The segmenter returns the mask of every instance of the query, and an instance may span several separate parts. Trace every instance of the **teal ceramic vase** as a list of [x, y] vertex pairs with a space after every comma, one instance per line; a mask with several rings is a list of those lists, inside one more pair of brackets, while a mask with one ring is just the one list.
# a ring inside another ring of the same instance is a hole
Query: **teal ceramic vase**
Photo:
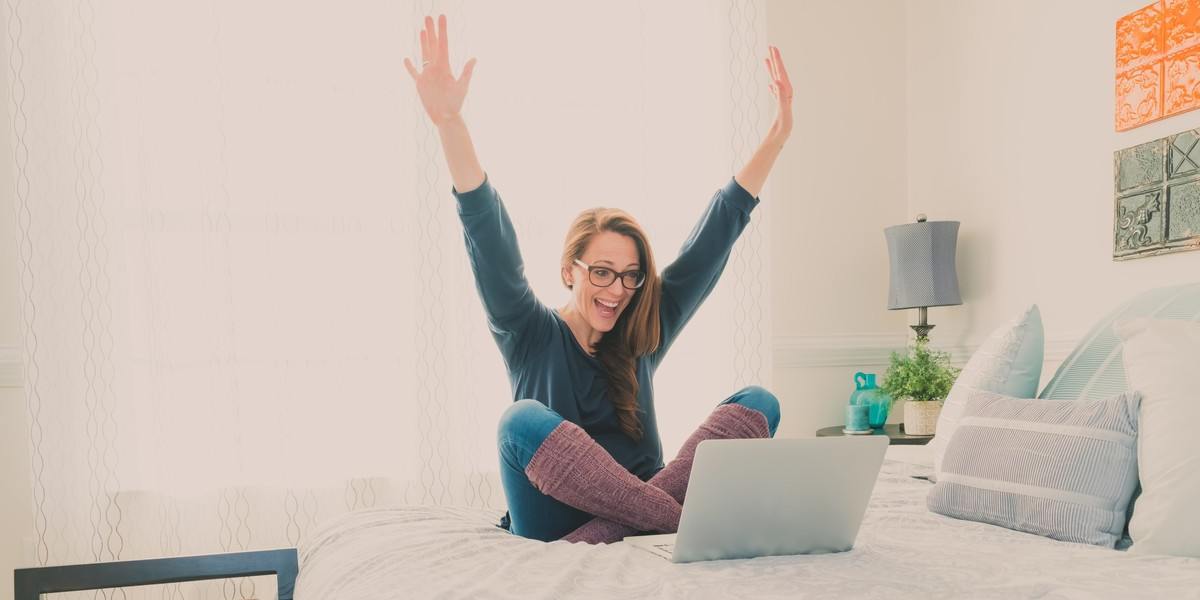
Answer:
[[870, 428], [878, 429], [883, 427], [887, 420], [888, 414], [893, 400], [876, 385], [876, 374], [857, 372], [854, 377], [856, 388], [850, 399], [850, 405], [866, 405], [868, 409], [868, 424]]

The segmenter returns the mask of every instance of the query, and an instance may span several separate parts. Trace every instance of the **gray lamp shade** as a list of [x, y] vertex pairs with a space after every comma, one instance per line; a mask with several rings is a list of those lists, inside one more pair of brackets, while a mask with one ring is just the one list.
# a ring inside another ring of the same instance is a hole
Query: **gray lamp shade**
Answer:
[[890, 278], [888, 308], [892, 310], [922, 307], [957, 305], [962, 304], [956, 272], [956, 241], [960, 223], [956, 221], [935, 221], [906, 224], [889, 227], [884, 231], [888, 246], [890, 261]]

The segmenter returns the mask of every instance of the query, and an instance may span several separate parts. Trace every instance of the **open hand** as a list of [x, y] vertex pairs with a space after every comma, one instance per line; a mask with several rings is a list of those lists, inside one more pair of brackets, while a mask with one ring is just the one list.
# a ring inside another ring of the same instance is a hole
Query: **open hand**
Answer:
[[423, 106], [435, 126], [460, 115], [476, 61], [473, 57], [464, 66], [460, 77], [455, 78], [451, 72], [449, 61], [448, 38], [445, 14], [438, 17], [438, 28], [435, 33], [433, 19], [429, 16], [425, 17], [424, 28], [420, 33], [422, 69], [419, 73], [408, 58], [404, 58], [404, 66], [416, 82], [417, 90]]
[[786, 69], [783, 63], [780, 51], [776, 46], [769, 46], [769, 56], [765, 61], [768, 72], [772, 82], [769, 88], [777, 100], [778, 111], [775, 126], [779, 128], [779, 132], [786, 135], [791, 133], [793, 120], [791, 107], [793, 94], [793, 89]]

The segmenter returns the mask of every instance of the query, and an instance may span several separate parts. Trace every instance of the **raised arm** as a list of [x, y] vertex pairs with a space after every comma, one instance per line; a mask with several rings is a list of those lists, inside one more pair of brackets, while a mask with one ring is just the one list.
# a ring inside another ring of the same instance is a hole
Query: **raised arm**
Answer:
[[439, 132], [445, 156], [451, 175], [468, 253], [478, 290], [492, 331], [506, 359], [510, 361], [536, 339], [536, 333], [550, 316], [534, 295], [526, 278], [514, 228], [499, 195], [488, 180], [479, 162], [461, 112], [476, 60], [470, 59], [457, 79], [450, 70], [446, 17], [441, 15], [435, 32], [433, 18], [426, 16], [420, 36], [422, 70], [418, 71], [407, 57], [403, 64], [413, 78], [424, 109]]
[[753, 197], [757, 198], [780, 152], [791, 134], [793, 122], [791, 106], [793, 90], [778, 47], [770, 46], [770, 57], [765, 62], [772, 83], [769, 87], [777, 102], [777, 115], [769, 131], [754, 154], [735, 177], [736, 181]]
[[465, 65], [459, 78], [454, 78], [449, 63], [448, 36], [445, 15], [439, 15], [437, 32], [432, 17], [425, 17], [424, 27], [420, 33], [422, 68], [419, 72], [408, 58], [404, 58], [404, 66], [416, 83], [417, 90], [425, 111], [438, 130], [444, 153], [455, 189], [459, 192], [469, 192], [479, 187], [485, 179], [485, 173], [479, 162], [461, 111], [476, 61], [473, 57]]
[[681, 250], [677, 259], [663, 271], [661, 315], [662, 343], [653, 358], [656, 364], [660, 362], [675, 339], [714, 288], [728, 260], [734, 244], [749, 222], [750, 214], [759, 201], [758, 196], [780, 152], [791, 133], [793, 120], [791, 109], [793, 90], [779, 50], [772, 46], [765, 62], [771, 81], [769, 88], [777, 100], [777, 114], [771, 128], [754, 154], [734, 178], [718, 191]]
[[715, 287], [728, 261], [734, 244], [749, 222], [751, 213], [759, 201], [753, 197], [735, 181], [731, 179], [715, 194], [675, 259], [662, 272], [662, 297], [660, 308], [661, 339], [659, 349], [652, 358], [655, 365], [661, 361], [681, 331]]
[[489, 180], [485, 180], [475, 189], [468, 192], [455, 192], [468, 255], [480, 297], [492, 331], [505, 357], [510, 360], [524, 352], [544, 332], [547, 321], [553, 318], [535, 296], [527, 280], [514, 228], [501, 199]]

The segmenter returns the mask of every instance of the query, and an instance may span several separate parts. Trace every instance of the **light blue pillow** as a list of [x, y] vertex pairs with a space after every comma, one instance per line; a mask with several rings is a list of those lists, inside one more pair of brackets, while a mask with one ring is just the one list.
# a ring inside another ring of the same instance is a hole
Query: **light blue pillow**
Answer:
[[1140, 397], [1135, 391], [1099, 401], [1067, 402], [1020, 399], [976, 389], [970, 393], [958, 427], [947, 446], [938, 480], [926, 499], [930, 511], [961, 519], [983, 522], [1065, 541], [1113, 547], [1122, 535], [1126, 521], [1126, 511], [1138, 480], [1136, 449]]
[[[1008, 350], [1013, 353], [1007, 374], [1001, 379], [990, 382], [980, 387], [987, 390], [1018, 398], [1031, 398], [1036, 394], [1044, 362], [1044, 328], [1037, 304], [1030, 306], [1013, 321], [1019, 331], [1007, 334], [1018, 338], [1015, 342], [1009, 339], [1008, 344], [1016, 344], [1015, 350]], [[976, 352], [984, 350], [982, 345]]]
[[1020, 398], [1032, 398], [1036, 393], [1043, 363], [1044, 334], [1039, 308], [1035, 305], [1031, 305], [993, 331], [974, 352], [963, 368], [946, 398], [937, 422], [935, 436], [928, 446], [934, 463], [935, 475], [940, 472], [942, 458], [955, 431], [968, 395], [974, 390], [983, 390]]
[[1044, 399], [1081, 401], [1102, 399], [1128, 390], [1124, 367], [1122, 345], [1113, 325], [1119, 321], [1138, 317], [1200, 321], [1200, 282], [1148, 290], [1127, 301], [1100, 320], [1066, 358], [1038, 397]]

